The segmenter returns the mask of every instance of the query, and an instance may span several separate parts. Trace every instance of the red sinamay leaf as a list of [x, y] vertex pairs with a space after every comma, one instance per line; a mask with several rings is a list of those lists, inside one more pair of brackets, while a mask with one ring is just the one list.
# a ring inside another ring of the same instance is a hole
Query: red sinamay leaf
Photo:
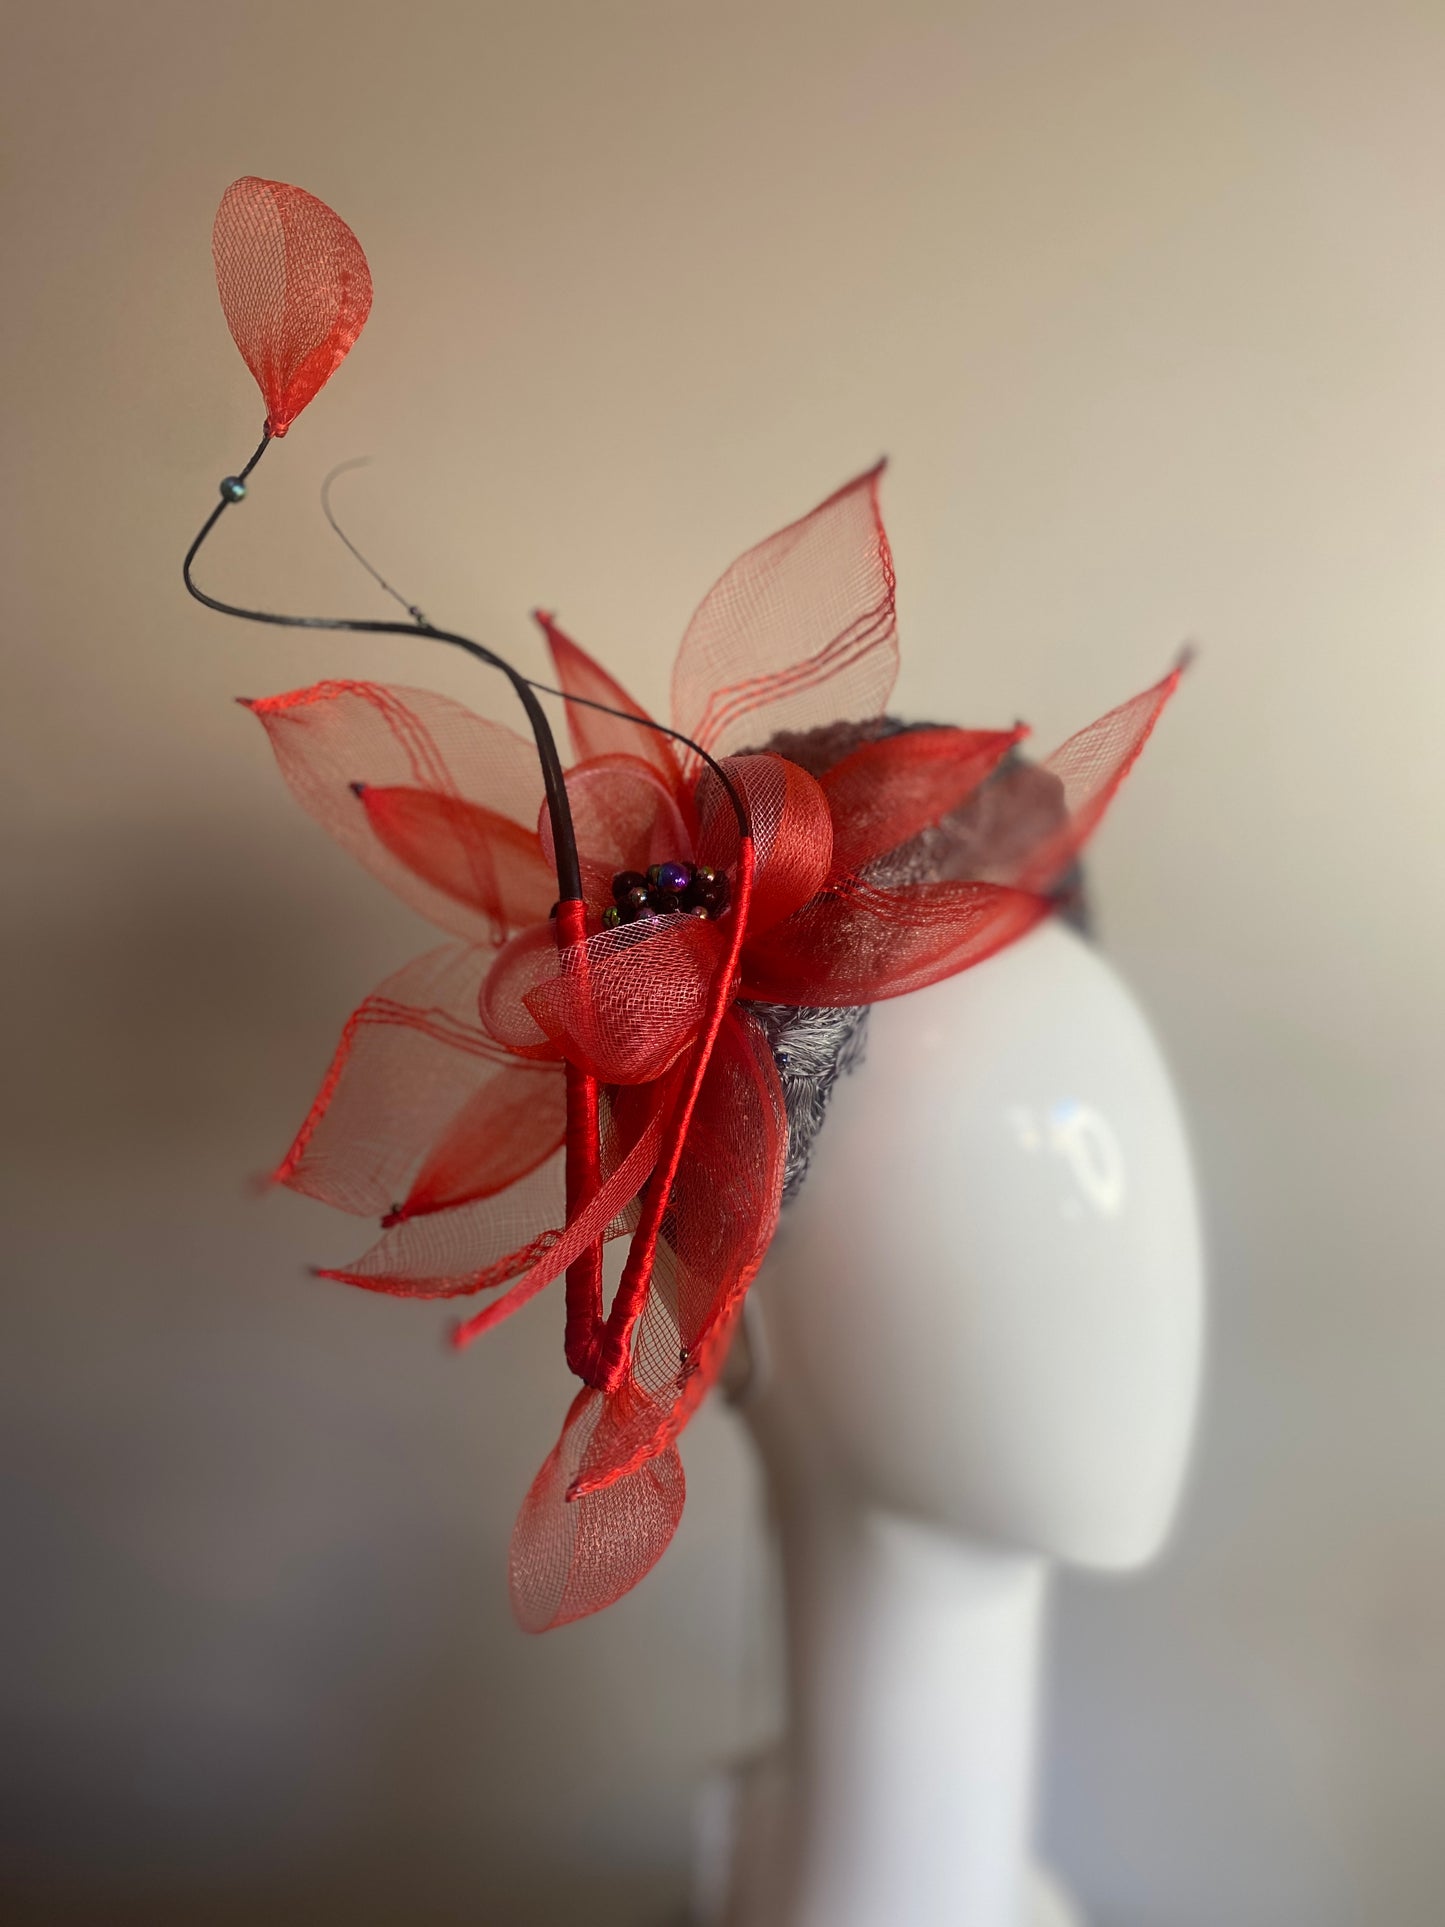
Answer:
[[347, 681], [329, 682], [246, 704], [265, 727], [284, 777], [300, 804], [375, 875], [432, 922], [470, 940], [500, 941], [506, 932], [545, 917], [556, 887], [548, 882], [534, 828], [544, 789], [535, 750], [523, 737], [434, 692]]
[[960, 807], [1024, 734], [1022, 729], [1004, 732], [932, 727], [906, 731], [865, 744], [840, 761], [820, 779], [833, 819], [833, 876], [839, 879], [894, 849]]
[[561, 1076], [557, 1067], [518, 1064], [479, 1026], [477, 992], [493, 952], [452, 943], [414, 960], [379, 986], [350, 1017], [319, 1093], [291, 1148], [274, 1173], [274, 1181], [351, 1213], [376, 1217], [406, 1198], [408, 1213], [483, 1195], [525, 1174], [557, 1148], [562, 1139]]
[[[580, 759], [620, 754], [639, 758], [653, 767], [679, 802], [685, 796], [677, 755], [670, 740], [642, 721], [629, 721], [571, 702], [567, 703], [567, 722]], [[560, 686], [570, 697], [582, 697], [647, 720], [647, 712], [545, 613], [537, 610], [536, 618], [548, 641]]]
[[454, 796], [401, 786], [385, 787], [360, 783], [352, 785], [380, 842], [415, 875], [461, 905], [478, 910], [500, 929], [517, 928], [545, 918], [556, 891], [555, 871], [539, 845], [537, 834], [490, 809]]
[[896, 677], [898, 660], [892, 561], [878, 506], [879, 464], [794, 523], [741, 556], [710, 590], [688, 625], [673, 671], [673, 708], [675, 725], [715, 755], [764, 742], [781, 729], [811, 727], [831, 719], [868, 717], [883, 712]]
[[608, 1487], [568, 1502], [565, 1496], [596, 1429], [604, 1401], [601, 1393], [586, 1387], [573, 1402], [559, 1440], [527, 1494], [513, 1532], [508, 1566], [513, 1612], [524, 1631], [541, 1633], [603, 1609], [638, 1584], [666, 1550], [681, 1518], [685, 1499], [685, 1477], [676, 1449], [671, 1446]]
[[365, 255], [350, 228], [322, 201], [294, 185], [247, 176], [232, 183], [222, 198], [213, 229], [213, 251], [219, 294], [228, 327], [265, 400], [268, 432], [279, 438], [332, 375], [359, 337], [372, 305], [372, 283]]
[[1049, 889], [1076, 859], [1144, 747], [1165, 706], [1177, 688], [1186, 664], [1182, 661], [1161, 680], [1069, 738], [1042, 766], [1061, 783], [1065, 822], [1031, 851], [1008, 879], [1023, 888], [1036, 891]]

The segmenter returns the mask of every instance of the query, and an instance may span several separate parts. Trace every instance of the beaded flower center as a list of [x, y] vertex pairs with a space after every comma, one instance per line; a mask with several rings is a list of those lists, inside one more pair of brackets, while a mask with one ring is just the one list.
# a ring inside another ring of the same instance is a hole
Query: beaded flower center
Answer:
[[726, 876], [708, 866], [672, 861], [654, 865], [644, 874], [624, 869], [612, 878], [611, 890], [614, 901], [603, 913], [603, 925], [610, 928], [648, 918], [672, 914], [682, 914], [705, 920], [722, 918], [730, 902]]

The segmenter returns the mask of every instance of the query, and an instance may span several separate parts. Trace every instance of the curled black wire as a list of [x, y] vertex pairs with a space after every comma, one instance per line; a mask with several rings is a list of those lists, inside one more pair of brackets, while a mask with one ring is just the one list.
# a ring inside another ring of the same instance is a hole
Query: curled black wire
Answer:
[[221, 497], [192, 542], [183, 561], [183, 581], [188, 592], [204, 606], [229, 616], [278, 626], [372, 634], [417, 635], [458, 648], [507, 677], [525, 709], [540, 759], [554, 846], [560, 899], [577, 901], [582, 895], [580, 864], [564, 773], [551, 725], [536, 697], [545, 694], [646, 727], [691, 749], [717, 777], [729, 799], [742, 837], [751, 836], [751, 826], [744, 798], [724, 768], [692, 738], [653, 719], [570, 693], [524, 675], [499, 655], [470, 638], [432, 624], [416, 605], [407, 603], [346, 536], [330, 509], [329, 490], [332, 479], [352, 463], [332, 471], [323, 486], [323, 507], [329, 523], [354, 556], [385, 591], [404, 606], [411, 620], [407, 623], [374, 620], [295, 616], [234, 605], [207, 594], [194, 582], [193, 567], [198, 553], [227, 508], [244, 498], [244, 487], [231, 494], [230, 484], [245, 484], [272, 440], [269, 428], [242, 470], [222, 484]]

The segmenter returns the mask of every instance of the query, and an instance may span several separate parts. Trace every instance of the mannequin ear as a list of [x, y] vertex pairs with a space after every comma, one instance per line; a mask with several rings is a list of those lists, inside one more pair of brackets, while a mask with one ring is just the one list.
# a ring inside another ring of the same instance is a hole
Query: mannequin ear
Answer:
[[743, 1303], [730, 1350], [717, 1383], [726, 1403], [733, 1408], [745, 1408], [765, 1389], [771, 1378], [772, 1356], [765, 1325], [765, 1316], [755, 1291], [750, 1289]]

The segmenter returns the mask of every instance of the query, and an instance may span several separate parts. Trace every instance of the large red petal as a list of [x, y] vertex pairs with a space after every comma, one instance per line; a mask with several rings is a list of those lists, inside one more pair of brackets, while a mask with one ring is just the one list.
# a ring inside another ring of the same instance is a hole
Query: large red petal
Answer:
[[513, 1532], [509, 1561], [510, 1592], [515, 1616], [525, 1631], [540, 1633], [601, 1610], [631, 1590], [658, 1561], [676, 1531], [685, 1503], [685, 1477], [675, 1448], [666, 1449], [604, 1489], [569, 1500], [567, 1495], [601, 1416], [604, 1395], [589, 1388], [577, 1394], [557, 1445], [544, 1463], [524, 1501]]
[[715, 755], [749, 745], [762, 746], [777, 730], [807, 728], [833, 719], [870, 717], [884, 710], [896, 676], [898, 659], [892, 562], [877, 503], [881, 464], [835, 494], [810, 513], [746, 553], [724, 574], [699, 606], [684, 637], [673, 673], [673, 721]]
[[558, 682], [567, 695], [625, 711], [638, 720], [627, 721], [569, 700], [566, 711], [570, 733], [580, 760], [613, 755], [630, 755], [651, 765], [677, 800], [683, 798], [683, 785], [677, 755], [669, 738], [650, 726], [647, 712], [543, 611], [535, 615], [546, 636], [555, 666]]
[[1022, 729], [1003, 732], [933, 727], [906, 731], [862, 745], [820, 778], [832, 816], [833, 876], [841, 878], [899, 846], [962, 805], [1023, 735]]
[[222, 198], [213, 229], [213, 251], [219, 294], [228, 327], [265, 400], [269, 433], [279, 438], [340, 365], [362, 331], [372, 303], [372, 283], [365, 255], [350, 228], [325, 203], [295, 185], [248, 176], [233, 182]]
[[[275, 1181], [346, 1211], [377, 1216], [403, 1197], [430, 1150], [478, 1093], [490, 1087], [510, 1061], [478, 1023], [476, 995], [491, 952], [451, 943], [418, 958], [387, 979], [350, 1017], [320, 1090], [298, 1134], [273, 1175]], [[560, 1089], [556, 1067], [548, 1067]]]
[[1030, 891], [1051, 889], [1074, 862], [1142, 750], [1167, 702], [1178, 687], [1185, 666], [1183, 661], [1157, 683], [1069, 738], [1042, 766], [1060, 784], [1062, 820], [1040, 838], [1011, 871], [1009, 880]]
[[983, 960], [1024, 934], [1054, 907], [1047, 898], [997, 884], [973, 882], [918, 883], [884, 890], [855, 879], [821, 894], [792, 917], [744, 948], [742, 997], [799, 1006], [846, 1007], [862, 1005], [922, 988]]
[[[284, 776], [302, 806], [371, 871], [429, 920], [465, 938], [494, 940], [533, 916], [541, 881], [540, 859], [531, 857], [542, 790], [540, 768], [533, 746], [515, 733], [431, 692], [356, 682], [328, 682], [246, 704], [264, 725]], [[415, 792], [425, 792], [437, 801], [419, 805]]]

